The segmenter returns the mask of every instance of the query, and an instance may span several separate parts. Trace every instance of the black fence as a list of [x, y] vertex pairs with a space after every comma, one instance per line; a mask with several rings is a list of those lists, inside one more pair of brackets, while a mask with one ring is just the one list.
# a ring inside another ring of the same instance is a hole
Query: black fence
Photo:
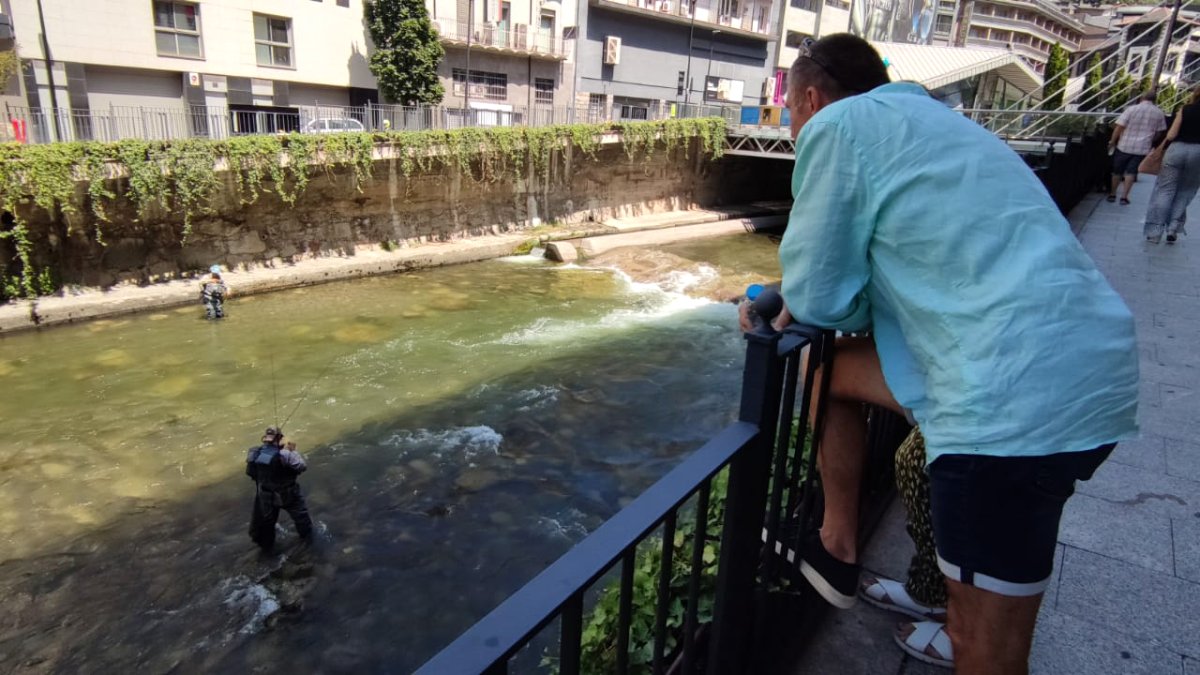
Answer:
[[[824, 611], [825, 604], [798, 576], [801, 540], [819, 524], [823, 506], [815, 463], [824, 410], [812, 410], [814, 374], [820, 365], [828, 374], [834, 366], [834, 334], [794, 324], [780, 334], [748, 334], [739, 421], [728, 427], [421, 667], [419, 674], [437, 675], [547, 670], [560, 673], [787, 673], [808, 626]], [[869, 412], [869, 463], [864, 483], [864, 531], [873, 527], [892, 492], [894, 451], [909, 429], [901, 417], [873, 408]], [[618, 595], [614, 662], [603, 665], [588, 661], [582, 645], [588, 606], [594, 604], [602, 586]], [[634, 599], [635, 560], [646, 553], [657, 558], [656, 597]], [[653, 639], [649, 654], [635, 663], [630, 654], [630, 624], [653, 610]], [[691, 558], [686, 581], [677, 578], [676, 555]], [[724, 507], [710, 533], [710, 503], [723, 499]], [[716, 555], [716, 579], [704, 577], [704, 559]], [[684, 615], [668, 621], [670, 607], [681, 603]], [[676, 551], [682, 529], [688, 529], [691, 540]], [[558, 620], [556, 641], [542, 633]], [[719, 478], [728, 478], [722, 495]], [[671, 587], [684, 590], [672, 598]]]
[[1065, 147], [1059, 148], [1051, 147], [1045, 154], [1027, 155], [1026, 159], [1040, 179], [1063, 214], [1068, 214], [1088, 193], [1101, 189], [1106, 190], [1111, 174], [1111, 160], [1107, 153], [1107, 145], [1111, 132], [1107, 126], [1101, 126], [1089, 133], [1055, 142]]

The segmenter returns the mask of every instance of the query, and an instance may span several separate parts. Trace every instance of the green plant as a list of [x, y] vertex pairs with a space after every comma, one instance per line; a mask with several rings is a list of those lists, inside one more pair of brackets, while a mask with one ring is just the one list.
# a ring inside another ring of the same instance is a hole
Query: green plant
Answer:
[[471, 128], [414, 132], [350, 133], [324, 135], [247, 136], [221, 140], [192, 139], [176, 141], [125, 140], [114, 143], [58, 143], [38, 145], [0, 144], [0, 208], [15, 218], [0, 234], [0, 240], [11, 241], [16, 253], [13, 269], [3, 270], [6, 284], [19, 283], [23, 296], [34, 297], [46, 287], [32, 263], [33, 245], [26, 219], [32, 207], [44, 211], [51, 221], [63, 216], [70, 226], [76, 213], [90, 211], [95, 241], [105, 244], [103, 228], [117, 199], [128, 201], [138, 221], [178, 223], [181, 243], [188, 242], [195, 219], [214, 210], [213, 201], [222, 184], [222, 171], [227, 171], [238, 203], [253, 203], [272, 190], [285, 205], [294, 205], [310, 184], [314, 169], [348, 169], [354, 189], [361, 192], [385, 152], [396, 158], [403, 176], [451, 170], [476, 181], [548, 179], [557, 157], [572, 145], [585, 158], [595, 159], [602, 137], [615, 131], [625, 134], [629, 159], [636, 162], [664, 149], [668, 151], [697, 142], [708, 157], [720, 157], [724, 146], [725, 123], [717, 118], [621, 124], [586, 124], [543, 127]]
[[[629, 660], [631, 673], [648, 673], [652, 662], [659, 577], [661, 571], [663, 542], [660, 536], [644, 540], [635, 557], [632, 598], [632, 613], [629, 631]], [[620, 586], [618, 579], [605, 587], [585, 621], [581, 644], [581, 672], [591, 675], [604, 675], [615, 672], [619, 616]], [[670, 655], [681, 643], [689, 581], [692, 576], [692, 551], [696, 533], [694, 512], [690, 513], [681, 512], [672, 543], [672, 560], [667, 607], [665, 652]], [[702, 555], [697, 613], [699, 623], [710, 622], [712, 617], [718, 557], [717, 537], [723, 524], [728, 472], [722, 471], [713, 477], [706, 519], [706, 539]], [[542, 662], [556, 672], [556, 659], [546, 655]]]
[[0, 91], [7, 90], [12, 78], [20, 69], [20, 60], [15, 50], [12, 49], [4, 51], [0, 51]]
[[1067, 83], [1069, 63], [1066, 51], [1059, 43], [1055, 43], [1050, 50], [1047, 64], [1045, 70], [1044, 88], [1045, 96], [1045, 110], [1058, 110], [1062, 108], [1065, 89]]
[[1133, 94], [1135, 84], [1130, 74], [1122, 67], [1118, 72], [1114, 81], [1109, 90], [1109, 94], [1107, 102], [1104, 106], [1109, 110], [1118, 111], [1129, 101]]
[[1101, 83], [1103, 75], [1101, 64], [1101, 55], [1097, 53], [1090, 59], [1086, 75], [1084, 91], [1080, 99], [1080, 108], [1085, 111], [1094, 110], [1101, 103]]
[[423, 0], [367, 0], [364, 4], [364, 20], [376, 49], [370, 57], [370, 69], [377, 79], [381, 92], [387, 100], [407, 105], [441, 103], [445, 92], [436, 71], [445, 54]]

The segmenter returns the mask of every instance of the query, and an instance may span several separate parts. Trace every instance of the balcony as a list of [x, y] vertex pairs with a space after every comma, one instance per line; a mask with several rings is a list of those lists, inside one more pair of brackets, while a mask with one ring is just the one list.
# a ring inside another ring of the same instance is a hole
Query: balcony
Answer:
[[1008, 50], [1011, 46], [1011, 51], [1027, 58], [1044, 64], [1048, 59], [1048, 51], [1041, 51], [1027, 44], [980, 38], [974, 37], [969, 37], [968, 42], [969, 46], [977, 46]]
[[1057, 42], [1062, 43], [1064, 47], [1071, 51], [1077, 50], [1079, 46], [1079, 40], [1061, 36], [1046, 28], [1028, 20], [1010, 18], [986, 14], [974, 13], [971, 18], [972, 26], [996, 29], [1020, 31], [1039, 38], [1053, 44]]
[[478, 22], [469, 27], [467, 22], [447, 19], [436, 19], [434, 22], [438, 30], [441, 42], [445, 45], [456, 46], [465, 46], [469, 43], [472, 49], [479, 49], [489, 52], [525, 56], [550, 60], [565, 60], [567, 56], [562, 38], [549, 31], [544, 31], [527, 24], [516, 23], [505, 26], [488, 22]]
[[[694, 23], [707, 29], [719, 27], [722, 33], [741, 36], [768, 42], [777, 40], [772, 3], [746, 3], [742, 6], [746, 11], [740, 15], [716, 12], [704, 3], [693, 0], [697, 5], [694, 9]], [[660, 19], [682, 25], [692, 24], [693, 3], [686, 0], [589, 0], [592, 6], [609, 9], [633, 15]]]

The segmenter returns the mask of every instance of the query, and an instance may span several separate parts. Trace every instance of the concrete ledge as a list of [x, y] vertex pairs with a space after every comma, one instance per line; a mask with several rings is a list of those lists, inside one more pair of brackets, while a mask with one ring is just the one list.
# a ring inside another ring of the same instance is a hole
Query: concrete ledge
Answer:
[[787, 222], [787, 215], [776, 215], [733, 219], [709, 223], [625, 233], [583, 239], [579, 245], [580, 252], [586, 256], [595, 256], [619, 248], [631, 246], [653, 246], [672, 242], [772, 229], [784, 226]]
[[[529, 232], [515, 232], [499, 235], [460, 239], [443, 243], [429, 243], [387, 252], [373, 247], [357, 250], [354, 255], [308, 259], [291, 264], [278, 260], [253, 269], [223, 273], [234, 297], [360, 277], [486, 260], [511, 255], [537, 235]], [[624, 219], [623, 232], [602, 224], [580, 229], [562, 229], [535, 237], [543, 242], [584, 239], [583, 255], [593, 255], [624, 246], [653, 245], [785, 226], [787, 204], [763, 203], [717, 210], [674, 211]], [[43, 327], [198, 303], [198, 278], [172, 281], [145, 286], [120, 286], [105, 290], [96, 289], [0, 305], [0, 335]], [[774, 213], [753, 217], [735, 217], [739, 213]], [[700, 224], [691, 224], [696, 217], [706, 220]]]

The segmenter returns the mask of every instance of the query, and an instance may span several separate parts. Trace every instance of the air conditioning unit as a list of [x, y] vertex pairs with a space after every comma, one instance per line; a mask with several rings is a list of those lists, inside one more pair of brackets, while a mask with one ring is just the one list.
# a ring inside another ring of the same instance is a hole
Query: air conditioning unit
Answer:
[[620, 63], [621, 38], [617, 36], [606, 36], [604, 44], [603, 65], [616, 65]]
[[488, 90], [487, 85], [483, 84], [476, 83], [472, 83], [469, 87], [470, 94], [473, 96], [483, 96], [487, 94]]

